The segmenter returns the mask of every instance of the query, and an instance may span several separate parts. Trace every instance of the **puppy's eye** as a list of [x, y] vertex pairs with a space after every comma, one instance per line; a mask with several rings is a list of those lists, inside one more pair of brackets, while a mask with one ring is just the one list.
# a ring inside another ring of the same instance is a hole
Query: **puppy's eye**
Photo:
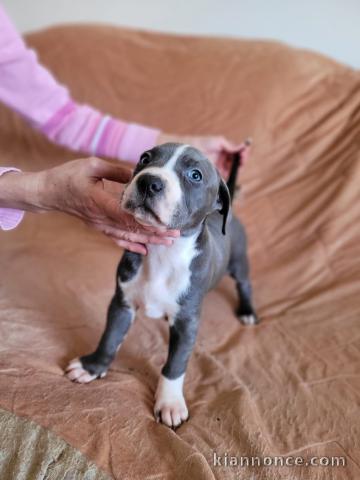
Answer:
[[146, 165], [150, 163], [151, 158], [151, 154], [148, 152], [146, 152], [141, 156], [140, 161], [141, 165]]
[[195, 182], [200, 182], [202, 179], [202, 174], [199, 170], [195, 169], [191, 169], [187, 174], [189, 178]]

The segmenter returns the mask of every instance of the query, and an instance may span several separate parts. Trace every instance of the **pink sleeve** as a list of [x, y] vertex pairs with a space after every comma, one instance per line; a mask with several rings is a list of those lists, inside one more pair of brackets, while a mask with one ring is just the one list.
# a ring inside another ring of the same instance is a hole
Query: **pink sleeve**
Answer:
[[[21, 221], [24, 215], [24, 212], [20, 210], [10, 209], [4, 208], [0, 208], [0, 229], [5, 230], [10, 230], [15, 228]], [[10, 167], [0, 167], [0, 176], [6, 172], [15, 171], [20, 171], [16, 168]]]
[[154, 146], [160, 130], [136, 124], [129, 124], [120, 120], [112, 118], [86, 105], [79, 105], [72, 100], [67, 89], [56, 81], [49, 71], [39, 63], [35, 52], [27, 48], [0, 4], [0, 101], [19, 113], [33, 126], [39, 129], [52, 141], [74, 150], [78, 150], [93, 155], [101, 155], [136, 162], [143, 151]]

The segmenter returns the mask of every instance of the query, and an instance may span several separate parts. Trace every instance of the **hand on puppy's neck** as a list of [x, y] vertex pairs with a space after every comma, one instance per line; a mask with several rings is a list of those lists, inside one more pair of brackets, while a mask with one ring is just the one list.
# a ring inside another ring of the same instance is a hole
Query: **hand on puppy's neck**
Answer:
[[205, 226], [205, 219], [198, 225], [183, 229], [180, 230], [180, 238], [182, 237], [199, 236], [202, 232]]

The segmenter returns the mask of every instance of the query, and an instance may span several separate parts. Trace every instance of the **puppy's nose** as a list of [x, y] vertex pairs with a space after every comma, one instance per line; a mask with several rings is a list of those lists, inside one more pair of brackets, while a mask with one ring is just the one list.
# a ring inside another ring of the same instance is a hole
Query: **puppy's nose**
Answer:
[[154, 196], [161, 192], [164, 188], [164, 184], [162, 180], [158, 177], [150, 174], [144, 174], [139, 177], [137, 181], [137, 185], [138, 189], [141, 194], [150, 196]]

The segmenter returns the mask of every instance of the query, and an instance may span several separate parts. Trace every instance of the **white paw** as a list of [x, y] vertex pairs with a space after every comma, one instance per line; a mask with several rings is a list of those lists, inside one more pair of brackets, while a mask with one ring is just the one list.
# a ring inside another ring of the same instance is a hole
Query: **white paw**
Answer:
[[253, 325], [257, 324], [257, 320], [255, 316], [256, 315], [244, 315], [242, 316], [241, 317], [241, 322], [245, 325]]
[[181, 423], [187, 420], [189, 416], [186, 404], [182, 391], [182, 387], [184, 375], [179, 378], [174, 380], [167, 379], [161, 375], [155, 398], [156, 398], [154, 409], [154, 415], [157, 422], [161, 422], [171, 428], [175, 428], [181, 425]]
[[[69, 363], [65, 370], [65, 374], [68, 379], [75, 382], [80, 383], [89, 383], [97, 378], [97, 374], [91, 374], [84, 369], [80, 360], [80, 359], [76, 358]], [[106, 374], [105, 372], [99, 377], [103, 378]]]

